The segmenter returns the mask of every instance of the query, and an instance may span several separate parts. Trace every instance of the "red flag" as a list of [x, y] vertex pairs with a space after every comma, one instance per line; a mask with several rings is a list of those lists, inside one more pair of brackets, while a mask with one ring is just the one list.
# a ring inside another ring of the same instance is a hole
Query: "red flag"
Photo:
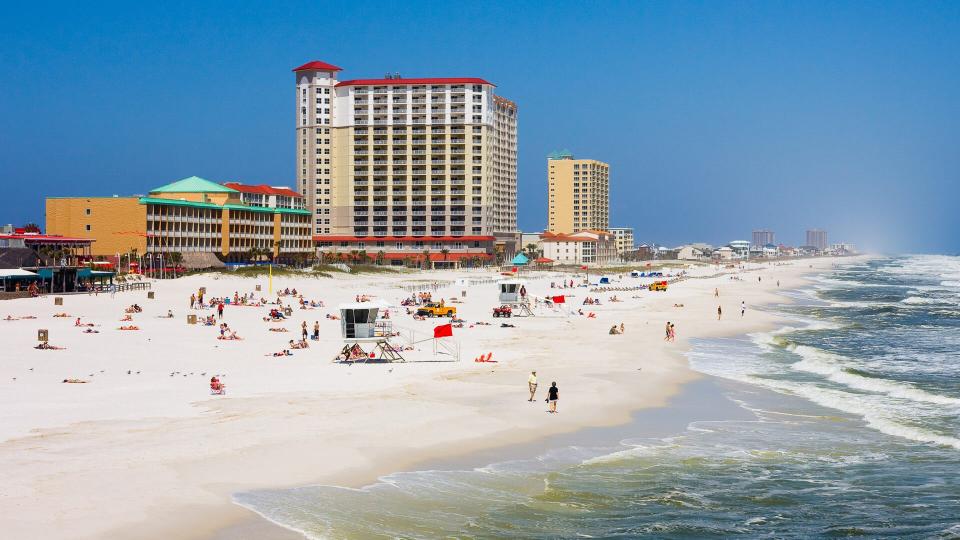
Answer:
[[434, 328], [434, 338], [449, 337], [453, 336], [453, 328], [452, 324], [444, 324], [446, 325], [441, 325]]
[[554, 296], [552, 297], [552, 301], [556, 304], [561, 304], [565, 303], [565, 298], [564, 294], [559, 296]]
[[586, 266], [581, 266], [582, 271], [583, 270], [587, 270], [589, 268]]

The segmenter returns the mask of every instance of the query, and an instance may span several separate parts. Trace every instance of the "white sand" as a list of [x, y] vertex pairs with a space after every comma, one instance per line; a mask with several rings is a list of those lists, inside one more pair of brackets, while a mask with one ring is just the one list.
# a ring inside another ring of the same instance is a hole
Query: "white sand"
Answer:
[[[330, 362], [342, 346], [338, 322], [324, 318], [338, 303], [352, 301], [357, 294], [370, 294], [396, 305], [409, 294], [398, 287], [417, 281], [497, 278], [489, 271], [433, 272], [422, 274], [344, 276], [316, 279], [274, 279], [276, 288], [295, 287], [309, 299], [323, 300], [328, 307], [295, 312], [291, 321], [278, 325], [262, 322], [268, 308], [227, 306], [224, 319], [244, 340], [217, 341], [218, 328], [186, 325], [189, 293], [204, 285], [211, 297], [268, 288], [266, 280], [205, 275], [154, 283], [155, 300], [147, 300], [145, 292], [66, 297], [62, 308], [47, 298], [0, 302], [0, 317], [34, 315], [36, 320], [0, 321], [4, 352], [0, 370], [0, 532], [10, 539], [205, 537], [248, 514], [230, 503], [230, 494], [241, 490], [329, 481], [357, 485], [431, 458], [528, 441], [550, 434], [625, 422], [634, 409], [661, 406], [684, 382], [695, 378], [681, 355], [686, 338], [743, 333], [773, 324], [772, 317], [756, 308], [777, 300], [777, 279], [783, 289], [798, 286], [807, 267], [827, 268], [834, 260], [820, 259], [740, 272], [742, 282], [723, 277], [686, 280], [664, 293], [641, 292], [589, 293], [586, 289], [550, 290], [555, 274], [527, 278], [530, 295], [568, 294], [567, 309], [597, 312], [595, 320], [541, 309], [538, 317], [508, 319], [517, 328], [501, 328], [490, 312], [497, 303], [495, 284], [472, 285], [458, 310], [467, 322], [488, 321], [493, 325], [454, 330], [462, 352], [461, 362], [345, 365]], [[267, 357], [298, 337], [300, 322], [320, 322], [321, 340], [291, 357]], [[395, 325], [426, 339], [440, 321], [414, 321], [400, 309], [392, 314]], [[562, 390], [558, 416], [545, 413], [545, 390], [554, 379]], [[140, 331], [117, 331], [125, 307], [135, 302], [145, 309], [133, 318]], [[62, 351], [33, 350], [38, 328], [50, 329], [50, 343], [68, 348]], [[526, 378], [531, 369], [537, 369], [541, 384], [537, 402], [527, 403]], [[225, 374], [228, 396], [210, 396], [207, 385], [212, 374]], [[431, 342], [423, 342], [408, 359], [433, 360]], [[73, 324], [76, 317], [98, 325], [99, 334], [85, 334]], [[665, 321], [676, 322], [677, 343], [662, 341]], [[434, 298], [458, 296], [463, 286], [434, 291]], [[719, 288], [725, 317], [717, 322], [714, 288]], [[471, 359], [489, 351], [499, 363], [474, 363]], [[602, 306], [579, 306], [586, 295], [602, 298]], [[626, 335], [608, 336], [610, 326], [624, 322]], [[716, 267], [699, 267], [691, 274], [714, 274]], [[650, 282], [627, 277], [615, 286]], [[65, 378], [85, 379], [89, 384], [62, 384]], [[270, 326], [285, 326], [290, 333], [268, 332]], [[747, 317], [740, 318], [740, 301], [747, 302]], [[70, 313], [71, 318], [52, 318], [59, 311]], [[160, 319], [171, 308], [175, 319]], [[624, 303], [607, 302], [616, 293]]]

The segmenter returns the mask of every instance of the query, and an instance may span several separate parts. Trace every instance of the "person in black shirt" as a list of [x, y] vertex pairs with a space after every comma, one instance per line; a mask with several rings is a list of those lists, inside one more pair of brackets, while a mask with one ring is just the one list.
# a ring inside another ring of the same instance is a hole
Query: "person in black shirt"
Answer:
[[551, 386], [548, 390], [548, 395], [547, 400], [549, 404], [548, 412], [553, 413], [557, 413], [557, 404], [559, 397], [559, 390], [556, 382], [552, 382]]

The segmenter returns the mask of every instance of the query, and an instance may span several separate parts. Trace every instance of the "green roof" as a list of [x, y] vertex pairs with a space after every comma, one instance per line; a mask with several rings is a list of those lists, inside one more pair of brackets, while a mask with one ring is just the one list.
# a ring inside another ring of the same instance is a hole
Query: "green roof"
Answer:
[[312, 214], [309, 210], [278, 208], [259, 207], [233, 204], [219, 205], [211, 203], [147, 197], [142, 197], [138, 200], [140, 204], [152, 204], [182, 206], [204, 208], [242, 210], [258, 212], [308, 215]]
[[551, 152], [548, 156], [548, 160], [573, 159], [573, 154], [569, 150], [563, 149], [565, 150]]
[[233, 189], [211, 181], [195, 176], [191, 176], [152, 190], [149, 193], [236, 193], [237, 191]]

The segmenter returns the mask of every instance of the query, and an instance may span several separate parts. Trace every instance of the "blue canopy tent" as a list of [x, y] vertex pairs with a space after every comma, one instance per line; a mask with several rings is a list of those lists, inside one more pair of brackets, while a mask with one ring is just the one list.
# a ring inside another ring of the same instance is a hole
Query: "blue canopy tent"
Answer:
[[511, 264], [518, 266], [528, 265], [529, 260], [523, 253], [519, 253], [512, 259]]

